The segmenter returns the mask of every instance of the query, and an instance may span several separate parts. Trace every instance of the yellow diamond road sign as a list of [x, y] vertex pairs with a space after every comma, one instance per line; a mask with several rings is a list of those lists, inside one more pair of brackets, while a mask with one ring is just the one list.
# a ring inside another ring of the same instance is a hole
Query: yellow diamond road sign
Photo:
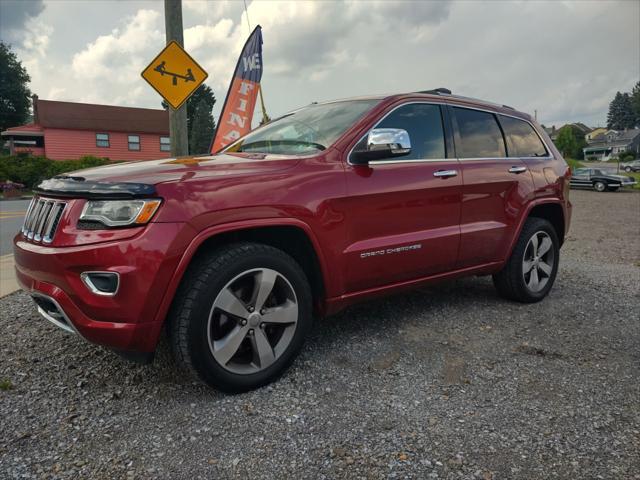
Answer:
[[141, 75], [174, 109], [178, 109], [202, 83], [209, 76], [188, 53], [175, 41], [171, 41], [143, 71]]

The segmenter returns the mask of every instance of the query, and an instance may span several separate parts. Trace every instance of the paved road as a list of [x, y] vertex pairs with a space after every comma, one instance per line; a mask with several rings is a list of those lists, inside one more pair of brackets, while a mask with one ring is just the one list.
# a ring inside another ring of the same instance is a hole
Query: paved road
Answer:
[[30, 200], [2, 200], [0, 203], [0, 257], [12, 253], [12, 240], [16, 232], [20, 229]]
[[30, 200], [2, 200], [0, 203], [0, 298], [18, 289], [18, 286], [15, 280], [12, 250], [12, 239], [21, 226]]

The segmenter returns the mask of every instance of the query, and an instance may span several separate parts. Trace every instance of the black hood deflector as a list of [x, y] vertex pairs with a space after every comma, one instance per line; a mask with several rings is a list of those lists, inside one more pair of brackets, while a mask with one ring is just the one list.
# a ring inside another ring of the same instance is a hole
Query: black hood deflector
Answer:
[[118, 183], [107, 182], [91, 181], [79, 176], [57, 176], [40, 183], [34, 190], [35, 193], [60, 197], [84, 198], [91, 199], [120, 199], [143, 198], [156, 195], [156, 186], [142, 183], [116, 182]]

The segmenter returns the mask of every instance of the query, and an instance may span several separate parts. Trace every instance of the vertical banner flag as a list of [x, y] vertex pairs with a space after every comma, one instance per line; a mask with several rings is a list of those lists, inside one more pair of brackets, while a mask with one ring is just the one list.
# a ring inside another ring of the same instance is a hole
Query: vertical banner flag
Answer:
[[251, 130], [252, 119], [259, 90], [262, 73], [262, 39], [261, 28], [258, 24], [253, 31], [244, 46], [239, 59], [228, 91], [211, 145], [210, 153], [216, 153]]

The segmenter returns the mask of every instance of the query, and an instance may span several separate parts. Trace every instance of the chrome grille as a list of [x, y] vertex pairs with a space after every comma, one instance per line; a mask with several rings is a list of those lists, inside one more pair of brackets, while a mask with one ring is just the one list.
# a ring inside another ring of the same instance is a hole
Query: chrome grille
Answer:
[[55, 234], [58, 225], [67, 202], [34, 197], [29, 205], [22, 229], [22, 233], [26, 238], [35, 242], [51, 243]]

